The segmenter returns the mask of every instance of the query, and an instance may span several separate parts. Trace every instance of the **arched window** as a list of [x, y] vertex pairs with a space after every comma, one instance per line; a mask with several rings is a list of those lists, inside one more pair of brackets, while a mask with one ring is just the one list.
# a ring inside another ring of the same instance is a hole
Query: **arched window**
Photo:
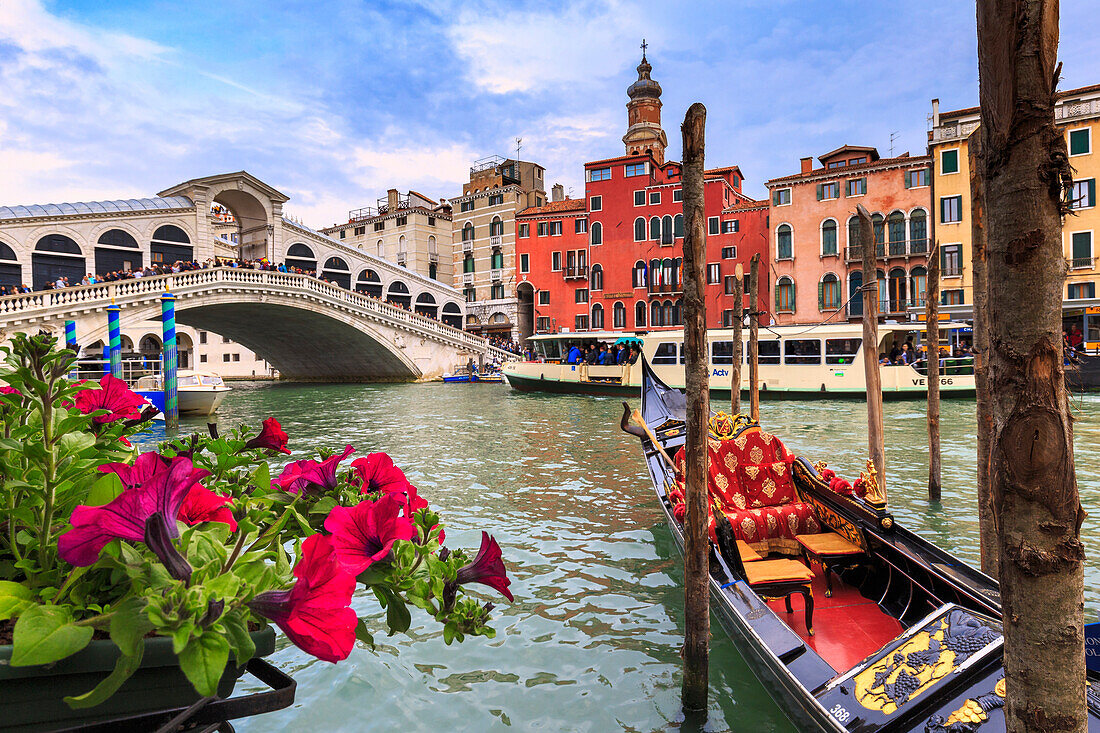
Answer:
[[861, 259], [861, 251], [858, 249], [860, 245], [860, 226], [858, 217], [853, 215], [848, 219], [848, 260], [857, 261]]
[[379, 258], [384, 258], [384, 252], [385, 252], [383, 240], [379, 239], [376, 244], [376, 253]]
[[647, 310], [645, 301], [637, 301], [635, 307], [635, 319], [634, 328], [645, 328], [647, 321]]
[[681, 238], [684, 236], [684, 219], [682, 214], [677, 214], [674, 218], [674, 236]]
[[877, 277], [879, 298], [879, 313], [884, 313], [889, 312], [890, 306], [886, 275], [883, 270], [876, 270]]
[[599, 291], [603, 290], [603, 273], [602, 266], [598, 264], [594, 264], [591, 269], [589, 277], [589, 288], [593, 291]]
[[841, 304], [841, 284], [837, 276], [832, 273], [828, 273], [823, 277], [819, 287], [819, 310], [823, 311], [830, 310], [835, 310], [839, 308]]
[[590, 245], [602, 245], [602, 224], [598, 222], [591, 223], [590, 234]]
[[325, 261], [321, 277], [325, 280], [334, 282], [342, 287], [346, 289], [351, 289], [351, 275], [350, 270], [346, 262], [342, 259], [338, 257], [330, 257]]
[[105, 274], [116, 271], [133, 271], [143, 267], [143, 258], [137, 240], [126, 231], [119, 229], [110, 229], [102, 234], [98, 239], [95, 249], [95, 274]]
[[923, 308], [925, 298], [927, 282], [927, 268], [920, 266], [913, 268], [910, 274], [910, 300], [909, 305], [915, 307]]
[[646, 287], [646, 265], [644, 261], [639, 260], [634, 265], [632, 273], [632, 284], [634, 288], [642, 288]]
[[673, 243], [673, 220], [671, 215], [665, 215], [662, 220], [662, 235], [661, 240], [662, 244], [669, 245]]
[[928, 252], [927, 239], [927, 215], [924, 209], [916, 209], [911, 213], [909, 226], [910, 232], [910, 252], [913, 254], [920, 254]]
[[6, 244], [0, 242], [0, 286], [10, 287], [11, 286], [18, 286], [23, 284], [21, 266], [17, 261], [16, 255], [13, 249]]
[[678, 326], [683, 326], [682, 311], [682, 300], [678, 299], [671, 304], [671, 325]]
[[784, 276], [778, 279], [776, 287], [775, 303], [777, 312], [784, 312], [793, 313], [795, 310], [795, 283], [790, 277]]
[[903, 213], [899, 211], [895, 211], [889, 215], [887, 222], [888, 226], [889, 246], [889, 253], [891, 256], [900, 255], [905, 255], [905, 217]]
[[885, 240], [885, 221], [883, 216], [876, 212], [872, 217], [873, 230], [874, 234], [874, 240], [877, 245], [882, 245]]
[[661, 231], [660, 217], [653, 216], [650, 220], [650, 239], [656, 241], [660, 241]]
[[604, 311], [602, 305], [597, 303], [592, 306], [591, 313], [591, 328], [594, 330], [602, 329], [604, 326]]
[[793, 253], [792, 228], [787, 224], [782, 224], [777, 229], [777, 259], [793, 259]]
[[683, 261], [682, 258], [676, 258], [673, 260], [672, 279], [673, 291], [678, 291], [682, 289], [682, 265]]
[[862, 286], [862, 271], [854, 271], [849, 274], [848, 281], [848, 292], [849, 296], [848, 313], [848, 317], [861, 317], [863, 313], [863, 303], [862, 294], [859, 292]]
[[666, 258], [661, 262], [661, 284], [670, 288], [674, 288], [675, 283], [674, 272], [674, 264], [672, 259]]
[[408, 308], [411, 303], [411, 296], [408, 286], [403, 282], [398, 280], [391, 283], [387, 290], [387, 295], [386, 299], [391, 303]]
[[614, 303], [613, 310], [613, 328], [620, 329], [625, 328], [626, 324], [626, 309], [623, 303], [618, 301]]
[[657, 301], [652, 301], [650, 308], [650, 327], [659, 327], [663, 325], [662, 318], [662, 311], [660, 303]]
[[285, 258], [285, 263], [288, 268], [296, 268], [311, 273], [315, 272], [317, 267], [316, 257], [312, 249], [303, 243], [293, 243], [287, 250]]
[[453, 327], [458, 328], [462, 328], [462, 316], [460, 306], [454, 302], [448, 302], [443, 306], [442, 313], [442, 319], [444, 323]]
[[838, 254], [837, 235], [837, 222], [833, 219], [827, 219], [822, 223], [821, 232], [821, 254], [824, 256], [834, 256]]
[[178, 261], [191, 261], [193, 257], [193, 250], [188, 236], [181, 228], [174, 225], [162, 225], [155, 230], [150, 246], [151, 261], [158, 264], [171, 265]]
[[634, 227], [634, 242], [646, 241], [646, 220], [642, 217], [635, 218]]
[[462, 242], [474, 240], [474, 225], [470, 222], [466, 222], [462, 230]]
[[57, 234], [51, 234], [43, 237], [37, 242], [31, 258], [32, 264], [32, 282], [34, 290], [44, 289], [48, 283], [54, 283], [60, 279], [67, 279], [70, 285], [78, 285], [86, 273], [84, 257], [78, 244], [68, 236]]
[[431, 293], [425, 292], [417, 296], [414, 310], [418, 314], [434, 318], [437, 316], [438, 308], [434, 297]]
[[489, 226], [489, 232], [490, 236], [503, 236], [503, 222], [499, 216], [494, 216]]
[[661, 275], [661, 261], [658, 259], [652, 259], [649, 264], [649, 286], [651, 291], [658, 291], [662, 284]]
[[901, 268], [894, 268], [890, 271], [889, 282], [889, 312], [894, 313], [902, 312], [906, 309], [907, 299], [907, 276], [905, 270]]
[[377, 272], [369, 269], [364, 269], [358, 276], [356, 282], [356, 291], [376, 298], [380, 298], [383, 290], [381, 281]]
[[407, 254], [407, 246], [406, 239], [405, 235], [400, 235], [398, 245], [398, 254]]

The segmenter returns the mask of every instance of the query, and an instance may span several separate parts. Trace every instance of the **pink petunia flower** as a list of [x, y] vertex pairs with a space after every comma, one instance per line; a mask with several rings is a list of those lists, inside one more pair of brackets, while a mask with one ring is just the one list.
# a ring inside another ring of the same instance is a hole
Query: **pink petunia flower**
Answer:
[[383, 452], [369, 454], [352, 462], [351, 466], [362, 481], [362, 493], [375, 492], [404, 492], [409, 483], [403, 471], [395, 465], [390, 456]]
[[106, 373], [99, 383], [99, 387], [80, 390], [75, 396], [75, 407], [84, 414], [89, 414], [98, 410], [108, 410], [105, 414], [97, 415], [94, 419], [95, 423], [102, 424], [124, 419], [137, 419], [141, 414], [141, 409], [147, 404], [143, 398], [130, 390], [124, 381]]
[[177, 515], [177, 519], [189, 525], [194, 525], [204, 522], [221, 522], [227, 524], [234, 533], [237, 529], [237, 524], [229, 507], [233, 502], [232, 497], [219, 495], [200, 485], [195, 485], [186, 496]]
[[248, 605], [255, 612], [277, 624], [296, 646], [318, 658], [333, 663], [347, 658], [354, 644], [357, 615], [349, 606], [355, 586], [355, 578], [340, 567], [329, 538], [315, 533], [306, 539], [302, 547], [302, 555], [294, 570], [297, 581], [290, 590], [264, 592], [256, 596]]
[[339, 563], [350, 575], [357, 576], [375, 562], [382, 560], [389, 554], [394, 543], [399, 540], [413, 540], [416, 536], [416, 529], [410, 519], [399, 516], [404, 504], [400, 498], [387, 493], [376, 502], [364, 501], [354, 507], [335, 506], [325, 520], [324, 527], [331, 535], [331, 541]]
[[336, 454], [321, 462], [310, 459], [299, 460], [288, 464], [278, 478], [271, 482], [288, 493], [297, 494], [306, 491], [322, 493], [334, 489], [337, 483], [335, 475], [339, 463], [355, 451], [351, 445], [347, 445], [343, 454]]
[[288, 455], [292, 452], [287, 448], [288, 437], [276, 418], [270, 417], [263, 421], [262, 430], [258, 436], [248, 441], [244, 446], [245, 450], [256, 449], [265, 449], [277, 451]]
[[[105, 506], [76, 506], [70, 518], [72, 528], [58, 539], [59, 557], [75, 566], [86, 566], [95, 563], [103, 547], [115, 538], [136, 542], [144, 540], [147, 520], [158, 512], [162, 518], [175, 518], [187, 495], [210, 472], [194, 467], [189, 458], [177, 457], [168, 462], [155, 453], [146, 453], [139, 457], [133, 466], [122, 464], [110, 464], [100, 467], [100, 471], [117, 473], [126, 488], [120, 495]], [[180, 536], [175, 522], [164, 519], [168, 536], [174, 538]]]
[[480, 548], [474, 560], [458, 569], [454, 583], [459, 586], [470, 583], [479, 583], [490, 587], [498, 591], [510, 601], [514, 601], [512, 594], [508, 589], [511, 581], [506, 574], [506, 568], [503, 562], [501, 550], [496, 540], [483, 530]]

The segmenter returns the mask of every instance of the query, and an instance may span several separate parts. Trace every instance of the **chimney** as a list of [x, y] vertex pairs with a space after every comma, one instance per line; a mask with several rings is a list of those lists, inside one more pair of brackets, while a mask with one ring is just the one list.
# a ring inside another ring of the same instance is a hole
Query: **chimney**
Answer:
[[932, 99], [932, 124], [933, 128], [939, 127], [939, 98]]
[[801, 163], [801, 173], [806, 174], [811, 172], [813, 168], [813, 160], [812, 156], [810, 157], [804, 157], [800, 159]]
[[551, 198], [552, 201], [557, 202], [563, 201], [565, 197], [564, 194], [564, 189], [563, 185], [559, 183], [555, 183], [552, 187]]
[[397, 189], [392, 189], [392, 188], [387, 191], [387, 205], [389, 210], [392, 211], [397, 208], [399, 200], [399, 193]]

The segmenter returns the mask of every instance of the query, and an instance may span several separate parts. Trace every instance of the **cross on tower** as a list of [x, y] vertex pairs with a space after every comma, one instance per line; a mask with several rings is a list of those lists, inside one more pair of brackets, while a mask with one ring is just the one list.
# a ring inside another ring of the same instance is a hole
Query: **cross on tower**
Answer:
[[645, 57], [646, 52], [648, 45], [643, 37], [643, 40], [640, 47], [643, 51], [643, 60]]

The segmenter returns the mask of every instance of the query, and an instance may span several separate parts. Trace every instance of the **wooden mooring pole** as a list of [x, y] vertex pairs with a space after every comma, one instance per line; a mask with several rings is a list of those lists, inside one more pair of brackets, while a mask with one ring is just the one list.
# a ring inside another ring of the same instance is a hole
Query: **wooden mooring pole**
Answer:
[[736, 416], [741, 412], [741, 381], [743, 354], [742, 344], [743, 322], [743, 267], [739, 262], [735, 268], [735, 281], [733, 296], [733, 327], [732, 344], [733, 352], [731, 356], [731, 415]]
[[875, 263], [876, 246], [871, 215], [861, 203], [857, 208], [860, 230], [860, 242], [862, 250], [863, 285], [863, 346], [867, 403], [869, 456], [873, 463], [878, 476], [877, 480], [882, 498], [886, 499], [887, 487], [885, 468], [884, 433], [881, 379], [879, 360], [877, 319], [879, 298], [877, 273]]
[[689, 108], [682, 126], [683, 148], [683, 211], [686, 232], [683, 242], [684, 321], [687, 415], [685, 454], [686, 494], [685, 585], [685, 631], [682, 703], [685, 713], [695, 716], [706, 715], [709, 681], [708, 677], [710, 620], [709, 611], [709, 556], [707, 484], [707, 435], [709, 419], [709, 364], [707, 353], [705, 302], [705, 242], [706, 236], [704, 206], [704, 141], [706, 110], [702, 104], [696, 103]]
[[750, 277], [749, 282], [750, 302], [749, 306], [750, 322], [749, 355], [750, 416], [753, 421], [759, 421], [759, 355], [758, 351], [759, 335], [759, 309], [758, 305], [759, 287], [759, 268], [760, 254], [754, 254], [750, 260]]
[[940, 390], [939, 361], [939, 343], [940, 339], [938, 298], [939, 298], [940, 255], [938, 246], [933, 246], [929, 256], [927, 271], [926, 300], [926, 345], [927, 419], [929, 450], [928, 496], [930, 501], [941, 501]]

